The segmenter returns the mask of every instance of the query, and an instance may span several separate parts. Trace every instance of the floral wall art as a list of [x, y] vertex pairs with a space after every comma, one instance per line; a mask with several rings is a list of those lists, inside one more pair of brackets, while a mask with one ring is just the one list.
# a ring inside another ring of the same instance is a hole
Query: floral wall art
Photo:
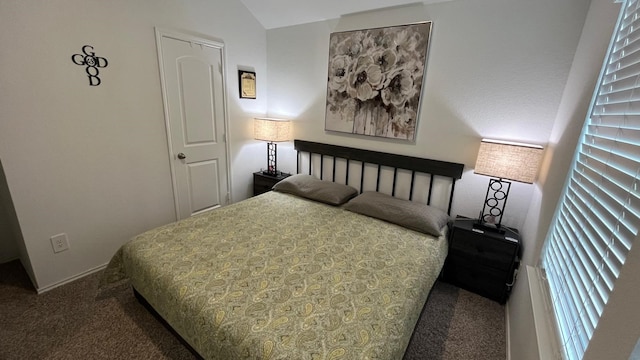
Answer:
[[414, 141], [415, 136], [427, 54], [432, 22], [362, 30], [332, 33], [330, 37], [325, 130]]

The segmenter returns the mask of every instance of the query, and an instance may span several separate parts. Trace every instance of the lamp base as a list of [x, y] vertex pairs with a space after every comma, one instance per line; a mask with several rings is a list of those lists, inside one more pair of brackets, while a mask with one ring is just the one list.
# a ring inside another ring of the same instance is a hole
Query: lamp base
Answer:
[[277, 169], [277, 144], [273, 142], [267, 142], [267, 170], [263, 171], [263, 175], [264, 174], [272, 176], [276, 176], [280, 173]]
[[480, 225], [499, 229], [506, 204], [511, 184], [511, 182], [500, 179], [492, 178], [489, 182], [482, 211], [480, 213], [478, 221]]

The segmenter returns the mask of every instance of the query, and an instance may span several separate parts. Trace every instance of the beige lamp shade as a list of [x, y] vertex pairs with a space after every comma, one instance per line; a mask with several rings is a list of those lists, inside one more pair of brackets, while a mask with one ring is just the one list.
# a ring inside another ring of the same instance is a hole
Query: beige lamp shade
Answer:
[[474, 173], [526, 183], [532, 183], [535, 181], [542, 157], [543, 149], [540, 145], [525, 144], [485, 139], [483, 139], [481, 143], [475, 167]]
[[288, 120], [265, 118], [254, 118], [254, 139], [272, 142], [279, 142], [291, 140], [291, 122]]

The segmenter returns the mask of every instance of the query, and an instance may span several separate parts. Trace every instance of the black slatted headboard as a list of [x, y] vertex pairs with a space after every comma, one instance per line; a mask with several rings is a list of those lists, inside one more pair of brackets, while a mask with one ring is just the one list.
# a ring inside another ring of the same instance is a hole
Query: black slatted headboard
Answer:
[[[297, 174], [305, 170], [309, 174], [318, 174], [322, 180], [326, 171], [325, 166], [325, 157], [330, 158], [331, 168], [329, 172], [331, 176], [331, 181], [336, 182], [336, 165], [341, 158], [346, 167], [344, 174], [343, 183], [353, 185], [349, 178], [351, 162], [356, 162], [360, 169], [359, 182], [359, 190], [361, 194], [364, 190], [365, 170], [369, 164], [377, 168], [375, 191], [380, 191], [381, 171], [386, 168], [392, 169], [392, 176], [391, 195], [396, 197], [397, 181], [399, 171], [410, 171], [409, 200], [413, 200], [416, 174], [425, 174], [429, 177], [428, 186], [427, 204], [431, 205], [435, 177], [443, 178], [450, 182], [447, 209], [447, 213], [450, 215], [456, 180], [460, 179], [464, 168], [464, 164], [401, 155], [314, 142], [299, 140], [294, 140], [294, 147], [297, 152]], [[305, 152], [308, 156], [304, 158]]]

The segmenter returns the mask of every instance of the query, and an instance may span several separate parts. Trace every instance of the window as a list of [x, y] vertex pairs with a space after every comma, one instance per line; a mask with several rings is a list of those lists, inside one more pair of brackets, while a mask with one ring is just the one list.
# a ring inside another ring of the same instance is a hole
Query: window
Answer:
[[618, 21], [574, 158], [571, 169], [542, 253], [542, 266], [545, 271], [564, 354], [567, 359], [581, 359], [593, 334], [640, 225], [640, 194], [638, 190], [640, 165], [640, 0], [624, 0]]

